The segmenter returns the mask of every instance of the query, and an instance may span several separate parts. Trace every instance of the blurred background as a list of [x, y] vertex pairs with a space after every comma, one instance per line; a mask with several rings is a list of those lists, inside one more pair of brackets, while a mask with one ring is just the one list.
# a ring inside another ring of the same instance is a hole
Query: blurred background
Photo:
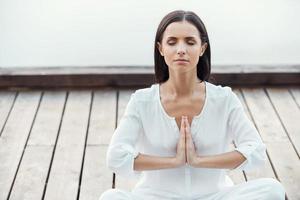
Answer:
[[130, 0], [123, 1], [119, 0], [106, 1], [100, 0], [53, 0], [49, 1], [41, 0], [0, 0], [0, 67], [34, 67], [69, 66], [73, 67], [86, 66], [153, 66], [153, 48], [156, 29], [161, 19], [169, 12], [177, 9], [190, 10], [198, 14], [206, 26], [211, 44], [212, 65], [261, 65], [291, 65], [300, 63], [300, 27], [297, 21], [300, 17], [300, 1], [294, 0], [246, 0], [208, 1], [196, 0], [184, 1], [166, 0], [162, 1], [154, 0], [150, 1]]

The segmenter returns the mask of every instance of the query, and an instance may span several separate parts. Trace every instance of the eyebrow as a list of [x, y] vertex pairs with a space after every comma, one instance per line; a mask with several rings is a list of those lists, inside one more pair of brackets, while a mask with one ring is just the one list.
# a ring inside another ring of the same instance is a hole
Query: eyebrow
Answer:
[[[190, 37], [184, 37], [187, 39], [196, 39], [196, 37], [192, 36], [188, 36]], [[172, 36], [171, 36], [166, 39], [178, 39], [176, 37]]]

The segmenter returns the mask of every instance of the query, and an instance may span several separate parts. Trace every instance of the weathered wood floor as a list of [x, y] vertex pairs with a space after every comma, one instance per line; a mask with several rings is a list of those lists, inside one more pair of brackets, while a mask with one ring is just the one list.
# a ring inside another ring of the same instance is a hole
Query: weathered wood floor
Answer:
[[[124, 90], [104, 89], [106, 90], [34, 91], [0, 91], [0, 200], [39, 200], [43, 199], [50, 200], [96, 200], [104, 190], [111, 188], [113, 184], [113, 174], [105, 167], [105, 156], [107, 147], [114, 130], [123, 114], [132, 90]], [[271, 177], [276, 178], [286, 187], [288, 200], [300, 200], [300, 163], [299, 159], [300, 149], [300, 88], [295, 86], [290, 88], [234, 88], [236, 93], [244, 104], [247, 114], [253, 121], [266, 145], [269, 161], [262, 170], [251, 173], [234, 172], [230, 175], [236, 183], [242, 182], [260, 177]], [[130, 183], [116, 176], [114, 184], [118, 188], [130, 189], [134, 183]]]

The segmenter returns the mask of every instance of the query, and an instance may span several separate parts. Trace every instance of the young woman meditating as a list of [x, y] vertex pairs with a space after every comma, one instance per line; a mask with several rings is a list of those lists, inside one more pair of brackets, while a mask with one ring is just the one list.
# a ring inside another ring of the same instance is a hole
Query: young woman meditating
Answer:
[[[139, 89], [132, 94], [123, 116], [111, 139], [107, 154], [107, 166], [118, 175], [131, 178], [135, 176], [139, 180], [133, 190], [111, 189], [106, 191], [101, 195], [100, 200], [186, 200], [190, 199], [197, 200], [283, 200], [285, 196], [284, 188], [276, 179], [268, 178], [261, 178], [234, 185], [226, 173], [230, 170], [251, 170], [264, 165], [266, 158], [266, 148], [256, 128], [247, 117], [240, 101], [230, 87], [217, 85], [210, 83], [211, 60], [209, 39], [205, 26], [199, 17], [194, 12], [177, 10], [167, 14], [162, 20], [157, 30], [154, 49], [156, 83], [147, 88]], [[230, 152], [230, 145], [233, 140], [237, 147]]]

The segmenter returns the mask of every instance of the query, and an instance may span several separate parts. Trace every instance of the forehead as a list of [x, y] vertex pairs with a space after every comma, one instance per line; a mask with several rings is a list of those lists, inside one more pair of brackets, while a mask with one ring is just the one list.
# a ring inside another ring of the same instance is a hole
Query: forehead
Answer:
[[179, 38], [192, 37], [199, 38], [199, 32], [197, 28], [192, 24], [186, 21], [182, 21], [180, 22], [174, 22], [168, 25], [163, 35], [164, 38], [173, 37]]

